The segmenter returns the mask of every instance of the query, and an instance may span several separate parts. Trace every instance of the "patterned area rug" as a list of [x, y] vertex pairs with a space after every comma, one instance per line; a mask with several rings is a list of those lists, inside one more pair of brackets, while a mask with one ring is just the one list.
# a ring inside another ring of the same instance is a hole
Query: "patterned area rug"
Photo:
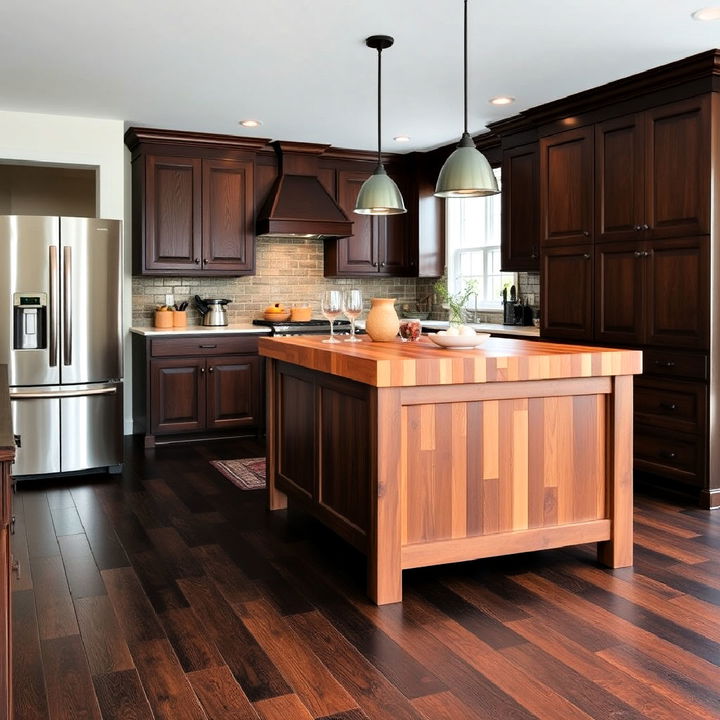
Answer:
[[241, 489], [246, 490], [262, 489], [266, 487], [266, 459], [262, 457], [236, 460], [213, 460], [209, 463], [235, 485]]

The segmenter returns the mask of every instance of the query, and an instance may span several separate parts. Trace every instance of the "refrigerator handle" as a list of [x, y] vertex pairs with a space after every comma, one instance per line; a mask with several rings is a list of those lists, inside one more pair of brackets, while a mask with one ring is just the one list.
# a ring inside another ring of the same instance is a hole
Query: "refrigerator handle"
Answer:
[[49, 311], [50, 336], [49, 341], [49, 367], [55, 367], [58, 363], [58, 307], [59, 303], [58, 290], [58, 247], [52, 244], [49, 248], [49, 288], [50, 292]]
[[45, 399], [56, 399], [92, 396], [111, 395], [117, 394], [117, 387], [110, 387], [106, 388], [88, 389], [42, 392], [30, 392], [24, 391], [10, 392], [10, 400], [16, 400]]
[[64, 335], [63, 339], [64, 361], [64, 365], [68, 366], [72, 364], [72, 260], [71, 247], [65, 245], [64, 249], [63, 268], [63, 329]]

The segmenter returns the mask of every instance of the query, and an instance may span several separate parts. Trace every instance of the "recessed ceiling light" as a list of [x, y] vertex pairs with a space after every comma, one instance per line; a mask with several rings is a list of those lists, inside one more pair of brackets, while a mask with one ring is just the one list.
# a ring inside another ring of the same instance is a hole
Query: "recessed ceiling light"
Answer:
[[399, 135], [393, 138], [396, 142], [403, 143], [408, 142], [412, 139], [408, 136], [404, 135]]
[[494, 96], [489, 101], [490, 103], [496, 105], [506, 105], [511, 104], [515, 102], [515, 98], [510, 96]]
[[247, 119], [239, 122], [240, 125], [247, 128], [255, 128], [260, 126], [263, 124], [262, 121], [253, 119]]
[[692, 13], [692, 18], [699, 21], [712, 21], [720, 19], [720, 7], [714, 6], [716, 7], [709, 7], [700, 9]]

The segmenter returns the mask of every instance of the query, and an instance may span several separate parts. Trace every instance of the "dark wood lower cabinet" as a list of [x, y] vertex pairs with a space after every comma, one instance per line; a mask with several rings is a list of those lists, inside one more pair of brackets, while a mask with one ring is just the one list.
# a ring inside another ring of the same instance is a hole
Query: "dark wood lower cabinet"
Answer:
[[7, 380], [6, 366], [0, 366], [0, 718], [13, 719], [12, 681], [12, 631], [11, 580], [14, 564], [10, 544], [10, 537], [12, 525], [12, 487], [11, 468], [15, 453]]
[[[133, 359], [135, 371], [134, 408], [137, 430], [145, 432], [147, 447], [153, 446], [158, 438], [209, 435], [222, 431], [238, 432], [246, 428], [261, 429], [264, 421], [264, 379], [263, 366], [257, 354], [257, 338], [251, 335], [223, 335], [209, 337], [204, 335], [154, 339], [133, 335]], [[144, 406], [145, 416], [140, 414]]]

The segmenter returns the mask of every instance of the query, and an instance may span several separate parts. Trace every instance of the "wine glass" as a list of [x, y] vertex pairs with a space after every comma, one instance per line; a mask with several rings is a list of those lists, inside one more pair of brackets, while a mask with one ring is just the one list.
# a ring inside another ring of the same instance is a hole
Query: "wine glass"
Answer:
[[334, 336], [334, 322], [341, 313], [343, 305], [342, 300], [342, 292], [338, 290], [327, 290], [322, 293], [321, 300], [321, 310], [323, 315], [330, 323], [331, 332], [329, 338], [321, 341], [325, 343], [336, 343], [340, 342]]
[[362, 292], [358, 289], [351, 289], [345, 291], [343, 295], [343, 311], [346, 317], [350, 320], [351, 326], [351, 333], [350, 337], [346, 338], [344, 342], [362, 342], [355, 334], [355, 321], [363, 311], [363, 303]]

